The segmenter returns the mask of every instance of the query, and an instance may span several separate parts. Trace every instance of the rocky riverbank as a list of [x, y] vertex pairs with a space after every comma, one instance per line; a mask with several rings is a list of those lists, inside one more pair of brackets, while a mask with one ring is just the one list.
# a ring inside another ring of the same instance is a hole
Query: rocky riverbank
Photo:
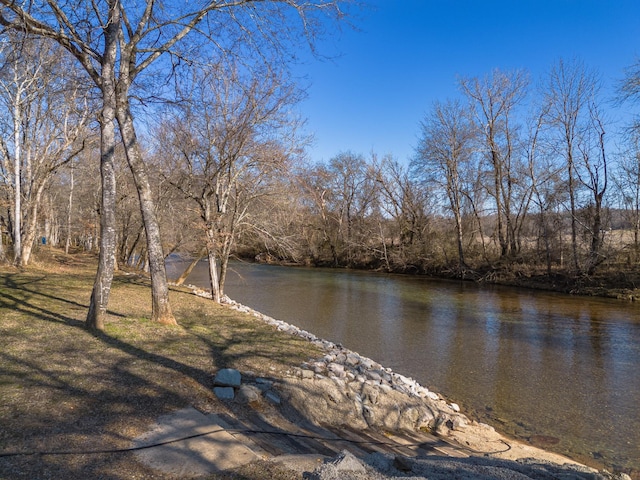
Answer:
[[[283, 400], [283, 408], [288, 408], [293, 412], [302, 413], [307, 420], [317, 424], [341, 426], [345, 424], [358, 429], [372, 428], [381, 431], [427, 431], [456, 442], [474, 456], [506, 460], [533, 459], [554, 464], [571, 466], [583, 472], [589, 471], [596, 476], [589, 478], [631, 478], [624, 474], [614, 475], [604, 472], [599, 473], [562, 456], [504, 437], [491, 426], [471, 420], [461, 412], [458, 405], [429, 390], [411, 378], [396, 373], [373, 360], [283, 321], [274, 319], [226, 297], [225, 302], [233, 309], [252, 315], [283, 332], [306, 339], [324, 352], [323, 356], [294, 367], [282, 378], [276, 381], [274, 387]], [[195, 287], [191, 287], [197, 295], [209, 297], [209, 293]]]

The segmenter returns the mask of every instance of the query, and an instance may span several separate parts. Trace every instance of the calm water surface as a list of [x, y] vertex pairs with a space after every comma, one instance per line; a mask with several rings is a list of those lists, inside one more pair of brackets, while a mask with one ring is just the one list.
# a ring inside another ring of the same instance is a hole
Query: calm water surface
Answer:
[[[613, 300], [588, 298], [403, 276], [380, 275], [369, 273], [234, 263], [228, 277], [226, 291], [231, 298], [275, 318], [286, 321], [376, 360], [459, 403], [467, 413], [493, 425], [503, 432], [523, 438], [556, 437], [547, 439], [552, 446], [542, 445], [584, 461], [595, 460], [613, 468], [640, 470], [640, 305]], [[186, 282], [204, 287], [209, 286], [205, 263], [197, 267]], [[180, 268], [177, 264], [169, 264], [169, 276]]]

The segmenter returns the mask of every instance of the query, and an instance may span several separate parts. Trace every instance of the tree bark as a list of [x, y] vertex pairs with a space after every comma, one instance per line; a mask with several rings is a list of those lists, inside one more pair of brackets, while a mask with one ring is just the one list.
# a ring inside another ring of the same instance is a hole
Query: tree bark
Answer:
[[593, 275], [597, 267], [604, 259], [601, 252], [603, 240], [602, 232], [603, 228], [602, 221], [602, 205], [608, 182], [607, 163], [604, 137], [605, 133], [601, 120], [597, 118], [594, 121], [600, 130], [599, 135], [599, 144], [603, 176], [602, 185], [600, 188], [600, 179], [598, 173], [598, 168], [593, 170], [589, 168], [591, 183], [590, 188], [592, 192], [594, 200], [594, 214], [591, 231], [592, 236], [591, 241], [590, 256], [587, 274]]
[[34, 195], [32, 192], [27, 210], [28, 214], [26, 217], [27, 221], [24, 223], [21, 247], [19, 257], [19, 266], [26, 267], [29, 263], [36, 236], [38, 215], [39, 207], [44, 189], [45, 183], [43, 182], [38, 185]]
[[116, 108], [115, 83], [115, 68], [117, 49], [117, 36], [120, 26], [120, 19], [119, 0], [109, 0], [110, 22], [105, 28], [104, 36], [105, 40], [105, 52], [102, 58], [100, 85], [103, 101], [103, 106], [100, 119], [101, 141], [101, 162], [100, 166], [102, 187], [102, 198], [100, 216], [100, 235], [98, 268], [90, 301], [90, 305], [85, 324], [87, 328], [97, 330], [104, 330], [104, 324], [114, 271], [116, 242], [116, 178], [114, 160], [116, 142], [115, 129], [115, 112]]
[[212, 228], [213, 227], [207, 227], [207, 253], [209, 262], [209, 272], [212, 296], [212, 298], [216, 303], [220, 303], [222, 296], [220, 290], [219, 279], [217, 269], [217, 263], [215, 250], [216, 240], [216, 235]]
[[146, 231], [147, 245], [152, 291], [152, 320], [164, 324], [176, 325], [177, 323], [171, 309], [169, 299], [169, 292], [159, 226], [155, 210], [155, 205], [148, 176], [133, 124], [133, 120], [129, 105], [126, 91], [119, 93], [116, 117], [123, 140], [126, 158], [133, 175], [139, 199], [142, 217]]
[[70, 187], [68, 201], [68, 207], [66, 227], [65, 253], [68, 254], [70, 249], [71, 241], [71, 232], [72, 210], [73, 204], [74, 182], [74, 172], [73, 161], [70, 164]]
[[3, 222], [4, 221], [0, 220], [0, 263], [4, 263], [6, 259], [5, 256], [5, 252], [3, 240], [4, 240], [3, 232], [2, 228], [3, 226]]
[[14, 263], [18, 266], [23, 267], [20, 256], [22, 251], [22, 227], [21, 225], [22, 211], [21, 201], [22, 197], [21, 186], [22, 182], [21, 167], [22, 158], [21, 157], [21, 149], [22, 141], [21, 134], [22, 112], [20, 101], [21, 101], [19, 91], [16, 95], [14, 107], [13, 117], [14, 153], [14, 201], [13, 224]]
[[104, 330], [104, 324], [111, 286], [114, 273], [115, 261], [116, 233], [115, 225], [116, 193], [116, 177], [114, 164], [115, 126], [113, 122], [113, 110], [105, 105], [103, 112], [101, 141], [102, 141], [101, 163], [102, 197], [100, 223], [100, 234], [98, 268], [91, 297], [89, 309], [85, 323], [88, 329]]

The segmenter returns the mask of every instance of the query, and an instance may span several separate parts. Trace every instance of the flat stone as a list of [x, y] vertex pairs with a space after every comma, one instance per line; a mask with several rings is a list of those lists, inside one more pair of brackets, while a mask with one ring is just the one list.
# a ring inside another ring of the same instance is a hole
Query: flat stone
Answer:
[[359, 364], [360, 362], [360, 357], [356, 354], [352, 353], [348, 353], [350, 354], [347, 354], [345, 363], [350, 366], [355, 366]]
[[233, 400], [235, 396], [234, 388], [230, 387], [214, 387], [214, 393], [219, 399], [224, 400]]
[[458, 431], [463, 430], [467, 428], [467, 424], [465, 420], [462, 416], [457, 416], [453, 418], [452, 423], [452, 430], [454, 430]]
[[212, 419], [192, 408], [187, 408], [159, 418], [150, 431], [134, 440], [133, 447], [156, 446], [136, 451], [135, 456], [145, 465], [178, 478], [187, 478], [197, 476], [202, 476], [235, 468], [260, 458], [226, 431]]
[[312, 370], [304, 369], [303, 368], [300, 372], [301, 374], [301, 378], [306, 379], [310, 379], [314, 378], [315, 374]]
[[439, 396], [438, 394], [434, 392], [428, 391], [426, 394], [426, 396], [432, 400], [439, 400]]
[[239, 371], [234, 369], [226, 368], [218, 371], [215, 377], [214, 381], [214, 385], [219, 386], [235, 387], [239, 387], [241, 383], [241, 375]]
[[323, 362], [315, 362], [310, 365], [312, 369], [315, 373], [323, 373], [326, 369], [327, 367], [325, 363]]
[[261, 399], [262, 391], [258, 387], [251, 385], [243, 385], [239, 388], [237, 396], [237, 400], [243, 403], [249, 403], [258, 401]]
[[337, 363], [333, 362], [335, 363], [330, 363], [328, 366], [328, 371], [332, 372], [334, 374], [338, 377], [339, 377], [343, 376], [345, 372], [344, 365]]

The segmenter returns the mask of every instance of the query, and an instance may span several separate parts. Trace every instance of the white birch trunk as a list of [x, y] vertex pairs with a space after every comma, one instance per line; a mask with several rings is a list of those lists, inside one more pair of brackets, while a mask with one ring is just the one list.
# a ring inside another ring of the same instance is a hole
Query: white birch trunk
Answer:
[[21, 187], [21, 145], [22, 141], [21, 136], [21, 120], [22, 114], [19, 96], [19, 92], [16, 92], [16, 97], [14, 107], [13, 131], [14, 141], [14, 200], [13, 223], [14, 262], [16, 265], [20, 265], [21, 261], [20, 256], [22, 248], [21, 221], [21, 200], [22, 196]]
[[73, 204], [74, 182], [74, 173], [73, 162], [71, 162], [70, 167], [70, 187], [68, 203], [67, 221], [66, 230], [65, 254], [68, 254], [71, 242], [71, 231], [72, 209]]

